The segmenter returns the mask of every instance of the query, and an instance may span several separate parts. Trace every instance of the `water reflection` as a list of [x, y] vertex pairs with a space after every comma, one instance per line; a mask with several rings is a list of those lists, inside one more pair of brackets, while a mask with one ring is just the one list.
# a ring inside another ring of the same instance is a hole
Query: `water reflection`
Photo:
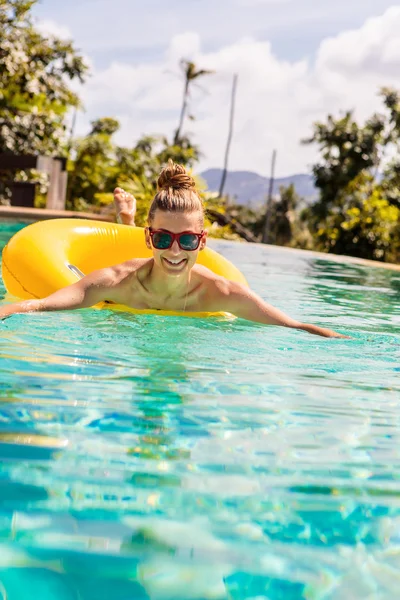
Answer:
[[396, 273], [385, 269], [373, 269], [362, 266], [351, 264], [334, 263], [323, 260], [314, 259], [310, 262], [307, 274], [307, 280], [309, 284], [309, 296], [319, 303], [319, 311], [328, 318], [336, 316], [338, 321], [342, 320], [344, 327], [351, 322], [353, 329], [395, 333], [396, 318], [399, 313], [399, 308], [396, 299], [398, 295], [399, 283], [399, 278]]

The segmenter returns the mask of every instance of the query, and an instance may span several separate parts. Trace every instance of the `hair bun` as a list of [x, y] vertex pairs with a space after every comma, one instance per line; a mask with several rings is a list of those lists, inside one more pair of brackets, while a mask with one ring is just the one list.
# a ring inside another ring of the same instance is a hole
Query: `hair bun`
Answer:
[[167, 165], [160, 173], [157, 183], [160, 190], [164, 189], [166, 190], [171, 189], [195, 189], [196, 185], [194, 180], [187, 172], [184, 166], [176, 163], [175, 164], [170, 158]]

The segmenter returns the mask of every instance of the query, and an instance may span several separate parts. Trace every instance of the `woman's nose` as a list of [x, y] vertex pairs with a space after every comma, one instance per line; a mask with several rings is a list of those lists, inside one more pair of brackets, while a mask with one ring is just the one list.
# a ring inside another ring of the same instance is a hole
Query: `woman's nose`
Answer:
[[173, 254], [179, 254], [180, 252], [180, 248], [177, 240], [175, 239], [170, 249]]

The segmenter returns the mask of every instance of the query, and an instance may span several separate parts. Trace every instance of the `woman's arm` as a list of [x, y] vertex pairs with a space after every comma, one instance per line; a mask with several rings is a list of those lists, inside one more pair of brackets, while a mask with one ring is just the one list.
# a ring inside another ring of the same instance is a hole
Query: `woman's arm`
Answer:
[[25, 300], [17, 303], [6, 305], [0, 307], [0, 319], [6, 318], [14, 314], [21, 313], [45, 311], [57, 311], [90, 307], [97, 303], [109, 298], [113, 280], [112, 274], [110, 269], [103, 270], [94, 272], [77, 282], [58, 291], [43, 299], [39, 299]]
[[309, 324], [302, 323], [293, 319], [274, 307], [268, 304], [256, 294], [249, 289], [242, 285], [231, 282], [227, 282], [219, 286], [219, 301], [221, 305], [219, 309], [230, 313], [236, 316], [247, 320], [264, 324], [275, 325], [304, 330], [312, 334], [319, 335], [325, 337], [345, 338], [347, 337], [328, 329]]

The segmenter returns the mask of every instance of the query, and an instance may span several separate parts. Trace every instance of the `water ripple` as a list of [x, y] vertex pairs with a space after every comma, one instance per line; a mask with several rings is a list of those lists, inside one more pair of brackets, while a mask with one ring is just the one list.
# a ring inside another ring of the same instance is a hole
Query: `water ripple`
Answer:
[[[352, 340], [325, 340], [301, 332], [265, 327], [239, 321], [179, 319], [87, 310], [57, 314], [17, 315], [0, 324], [0, 599], [40, 600], [167, 599], [246, 598], [335, 600], [397, 597], [399, 578], [400, 475], [399, 278], [396, 272], [331, 261], [273, 248], [215, 242], [215, 247], [237, 263], [258, 293], [296, 318], [351, 333]], [[0, 225], [0, 246], [19, 227]]]

